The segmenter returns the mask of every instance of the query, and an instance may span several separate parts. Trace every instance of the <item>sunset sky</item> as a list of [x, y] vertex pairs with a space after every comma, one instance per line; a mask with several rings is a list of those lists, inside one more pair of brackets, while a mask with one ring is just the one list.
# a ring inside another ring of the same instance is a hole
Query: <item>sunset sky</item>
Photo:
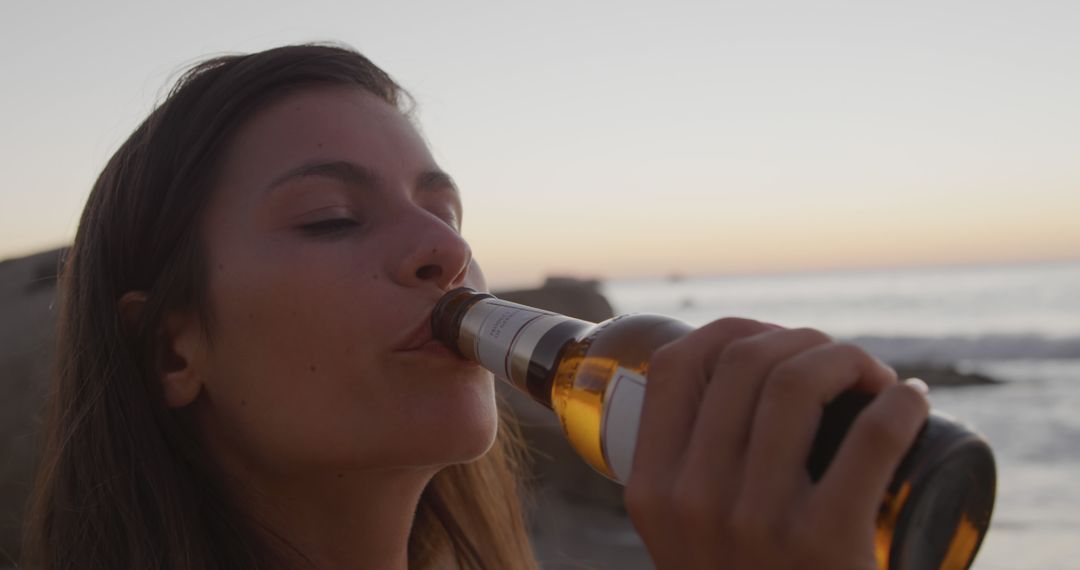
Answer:
[[159, 99], [176, 73], [206, 56], [305, 41], [334, 40], [351, 44], [395, 76], [418, 99], [420, 123], [442, 167], [455, 176], [466, 198], [465, 232], [494, 285], [528, 285], [552, 273], [591, 277], [719, 273], [1080, 258], [1080, 1], [833, 2], [380, 2], [310, 3], [273, 1], [240, 3], [72, 2], [67, 7], [8, 2], [0, 4], [0, 67], [4, 72], [0, 111], [0, 260], [68, 243], [91, 184], [107, 159]]

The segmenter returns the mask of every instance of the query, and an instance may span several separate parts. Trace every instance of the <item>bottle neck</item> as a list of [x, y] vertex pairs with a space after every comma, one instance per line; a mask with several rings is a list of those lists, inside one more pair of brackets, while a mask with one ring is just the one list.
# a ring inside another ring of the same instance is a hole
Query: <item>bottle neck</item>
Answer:
[[439, 303], [433, 315], [433, 329], [437, 338], [465, 357], [476, 362], [546, 406], [551, 407], [551, 379], [560, 351], [569, 342], [578, 338], [595, 325], [574, 318], [498, 299], [486, 294], [455, 291], [447, 294]]

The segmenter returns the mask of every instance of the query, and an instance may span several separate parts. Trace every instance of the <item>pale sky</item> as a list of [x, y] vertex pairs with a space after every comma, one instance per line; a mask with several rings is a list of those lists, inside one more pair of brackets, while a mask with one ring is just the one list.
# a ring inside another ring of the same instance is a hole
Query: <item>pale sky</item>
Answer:
[[591, 277], [715, 273], [1076, 258], [1080, 251], [1080, 1], [788, 2], [372, 2], [303, 3], [271, 0], [256, 2], [138, 2], [0, 3], [0, 172], [0, 260], [60, 245], [70, 240], [90, 186], [110, 155], [146, 115], [179, 71], [206, 56], [313, 40], [337, 40], [356, 47], [397, 78], [419, 101], [420, 122], [440, 164], [457, 179], [466, 200], [465, 232], [494, 285], [528, 285], [551, 273]]

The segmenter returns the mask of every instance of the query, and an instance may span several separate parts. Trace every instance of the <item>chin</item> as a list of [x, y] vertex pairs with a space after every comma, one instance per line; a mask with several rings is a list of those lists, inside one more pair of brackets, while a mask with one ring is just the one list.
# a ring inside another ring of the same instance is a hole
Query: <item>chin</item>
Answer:
[[417, 441], [423, 449], [422, 453], [431, 459], [430, 464], [451, 464], [471, 462], [483, 456], [494, 444], [499, 426], [498, 412], [493, 393], [489, 390], [481, 390], [480, 393], [447, 395], [435, 403], [435, 407], [426, 414], [422, 414], [423, 422]]
[[486, 410], [471, 417], [459, 418], [457, 422], [452, 422], [439, 437], [433, 438], [443, 445], [436, 445], [435, 452], [445, 458], [442, 462], [450, 464], [457, 463], [468, 463], [481, 457], [489, 451], [496, 440], [498, 429], [498, 416], [493, 407], [490, 413]]
[[466, 464], [479, 460], [491, 450], [496, 440], [494, 435], [481, 441], [481, 440], [474, 441], [472, 445], [463, 446], [455, 450], [456, 452], [451, 456], [447, 457], [441, 463], [445, 465]]

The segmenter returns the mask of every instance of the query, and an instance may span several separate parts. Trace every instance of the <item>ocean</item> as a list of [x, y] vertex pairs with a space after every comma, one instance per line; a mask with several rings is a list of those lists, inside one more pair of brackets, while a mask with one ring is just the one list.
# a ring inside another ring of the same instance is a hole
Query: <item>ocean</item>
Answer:
[[1080, 569], [1080, 261], [1034, 264], [889, 270], [869, 270], [754, 276], [635, 279], [607, 281], [602, 289], [618, 312], [655, 312], [674, 316], [698, 325], [723, 316], [746, 316], [789, 326], [811, 326], [866, 347], [872, 353], [891, 363], [947, 364], [1002, 380], [1000, 385], [931, 389], [932, 406], [966, 422], [987, 438], [998, 461], [998, 495], [991, 526], [974, 565], [973, 570], [1013, 570]]

